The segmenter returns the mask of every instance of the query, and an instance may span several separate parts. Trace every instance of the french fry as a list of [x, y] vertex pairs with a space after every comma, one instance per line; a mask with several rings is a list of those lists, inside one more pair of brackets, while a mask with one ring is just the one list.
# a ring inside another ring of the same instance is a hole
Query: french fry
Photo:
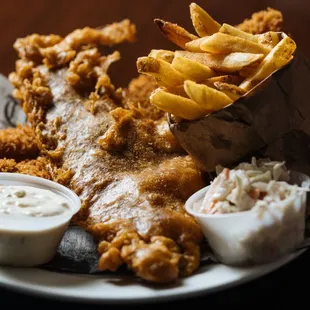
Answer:
[[257, 67], [256, 65], [256, 67], [252, 66], [248, 66], [250, 67], [246, 67], [239, 71], [239, 75], [244, 78], [246, 78], [250, 76], [252, 76], [255, 71]]
[[202, 84], [198, 84], [187, 79], [184, 83], [184, 88], [189, 98], [196, 102], [202, 108], [209, 111], [215, 111], [223, 108], [229, 104], [230, 104], [234, 101], [223, 93], [217, 90]]
[[294, 53], [296, 49], [296, 45], [294, 41], [288, 37], [284, 37], [273, 49], [264, 59], [251, 76], [246, 79], [238, 86], [246, 91], [248, 91], [255, 86], [260, 82], [266, 78], [275, 71], [287, 65], [292, 59]]
[[235, 101], [243, 95], [245, 94], [245, 91], [241, 88], [237, 86], [232, 84], [219, 82], [215, 82], [214, 84], [217, 89], [223, 92]]
[[222, 83], [226, 83], [235, 85], [239, 85], [243, 79], [238, 75], [222, 75], [220, 76], [216, 76], [208, 79], [207, 82], [214, 84], [216, 82]]
[[221, 25], [217, 22], [204, 10], [201, 7], [195, 3], [191, 3], [190, 6], [190, 14], [192, 22], [193, 25], [197, 33], [200, 37], [211, 35], [219, 31]]
[[137, 66], [138, 72], [155, 77], [158, 82], [161, 85], [173, 87], [180, 85], [184, 82], [185, 78], [177, 71], [167, 62], [163, 60], [150, 57], [140, 57], [137, 61]]
[[160, 50], [152, 49], [148, 56], [154, 58], [163, 60], [169, 63], [171, 63], [174, 57], [174, 52], [167, 50]]
[[201, 38], [199, 38], [191, 41], [185, 44], [185, 49], [188, 51], [192, 52], [196, 52], [200, 53], [204, 52], [200, 47], [201, 43], [205, 40], [205, 37]]
[[274, 48], [280, 41], [279, 33], [270, 31], [270, 32], [265, 33], [258, 35], [254, 36], [257, 37], [259, 43], [266, 46], [270, 48]]
[[156, 23], [160, 30], [167, 39], [183, 49], [185, 48], [185, 44], [189, 42], [198, 38], [198, 37], [194, 35], [189, 33], [188, 31], [181, 27], [176, 24], [164, 21], [160, 19], [155, 19], [154, 22]]
[[190, 99], [186, 98], [167, 92], [160, 88], [159, 88], [153, 92], [150, 97], [150, 102], [154, 105], [159, 109], [172, 114], [175, 116], [180, 117], [184, 119], [191, 120], [197, 119], [202, 117], [208, 113], [205, 109], [201, 108], [197, 103]]
[[270, 31], [262, 34], [252, 34], [226, 23], [220, 24], [216, 21], [196, 3], [191, 3], [190, 8], [191, 20], [197, 35], [192, 34], [178, 25], [158, 19], [154, 19], [161, 31], [169, 40], [179, 46], [181, 50], [172, 51], [152, 49], [148, 56], [139, 58], [137, 62], [138, 72], [153, 76], [157, 80], [159, 87], [151, 96], [151, 103], [155, 105], [160, 109], [172, 114], [175, 120], [187, 119], [192, 120], [199, 118], [230, 105], [241, 97], [247, 95], [248, 91], [274, 72], [284, 67], [292, 60], [296, 45], [294, 41], [281, 32]]
[[204, 51], [211, 53], [219, 54], [228, 53], [238, 52], [253, 53], [257, 53], [266, 55], [272, 50], [267, 47], [257, 43], [241, 38], [218, 32], [209, 37], [205, 38], [203, 42], [200, 44], [200, 48]]
[[240, 96], [227, 90], [221, 90], [221, 92], [228, 96], [232, 101], [233, 99], [233, 102], [239, 99], [240, 97]]
[[245, 67], [249, 66], [258, 65], [264, 57], [264, 54], [242, 53], [221, 54], [199, 53], [194, 53], [186, 51], [175, 51], [175, 57], [179, 57], [179, 56], [187, 58], [201, 63], [207, 66], [216, 71], [227, 73], [231, 73], [239, 71]]
[[173, 87], [165, 87], [164, 90], [170, 93], [180, 96], [188, 98], [188, 97], [184, 89], [184, 85], [179, 85], [181, 86]]
[[242, 38], [254, 42], [259, 43], [259, 38], [256, 36], [249, 33], [243, 31], [228, 24], [224, 23], [219, 30], [219, 32], [230, 35]]
[[228, 24], [224, 23], [220, 29], [219, 28], [219, 32], [242, 38], [262, 45], [272, 49], [280, 40], [279, 35], [278, 33], [272, 31], [257, 35], [254, 35], [243, 31]]
[[199, 62], [183, 57], [179, 56], [175, 56], [173, 60], [171, 66], [176, 70], [189, 79], [191, 79], [195, 81], [201, 81], [209, 78], [215, 75], [215, 72], [207, 66]]

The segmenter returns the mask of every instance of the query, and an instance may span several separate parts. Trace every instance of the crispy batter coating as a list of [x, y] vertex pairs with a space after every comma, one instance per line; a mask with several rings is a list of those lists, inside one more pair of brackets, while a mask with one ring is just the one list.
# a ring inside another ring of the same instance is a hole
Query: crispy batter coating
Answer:
[[161, 119], [165, 116], [164, 112], [153, 105], [150, 104], [149, 99], [151, 94], [158, 86], [156, 81], [153, 77], [141, 74], [136, 78], [131, 80], [128, 86], [126, 95], [128, 99], [132, 102], [132, 110], [134, 106], [139, 107], [143, 109], [143, 113], [147, 115], [145, 116], [154, 119]]
[[70, 85], [78, 89], [86, 90], [90, 90], [94, 88], [100, 76], [102, 76], [106, 74], [110, 65], [114, 62], [118, 61], [120, 58], [119, 52], [114, 52], [113, 54], [106, 56], [101, 55], [97, 48], [91, 49], [79, 52], [76, 56], [75, 59], [70, 62], [70, 65], [68, 70], [67, 79]]
[[142, 103], [149, 103], [149, 97], [152, 92], [158, 87], [156, 81], [153, 77], [141, 74], [136, 78], [130, 81], [129, 85], [128, 86], [128, 93], [127, 95], [129, 99], [135, 102]]
[[0, 158], [12, 158], [18, 160], [28, 159], [32, 158], [36, 158], [39, 154], [39, 150], [37, 142], [35, 138], [35, 133], [31, 127], [27, 126], [18, 125], [17, 128], [11, 128], [0, 130]]
[[0, 159], [0, 171], [3, 172], [18, 173], [30, 175], [40, 177], [51, 180], [52, 178], [49, 168], [49, 162], [46, 158], [42, 157], [38, 157], [37, 159], [28, 160], [20, 161], [22, 162], [17, 162], [13, 159]]
[[278, 10], [269, 7], [265, 10], [253, 13], [250, 19], [246, 19], [240, 24], [236, 26], [238, 28], [246, 32], [248, 32], [254, 34], [260, 34], [269, 31], [282, 31], [283, 23], [283, 17], [282, 13]]
[[14, 44], [14, 48], [18, 51], [19, 57], [24, 59], [24, 58], [32, 61], [36, 63], [40, 63], [41, 62], [43, 58], [41, 53], [41, 49], [53, 46], [62, 41], [62, 37], [57, 35], [53, 35], [45, 36], [37, 34], [33, 34], [29, 36], [24, 38], [17, 39], [15, 43]]
[[[202, 240], [202, 233], [198, 224], [185, 212], [184, 203], [187, 197], [205, 185], [202, 173], [179, 146], [169, 130], [164, 114], [149, 106], [147, 95], [151, 90], [143, 90], [138, 99], [134, 94], [138, 88], [143, 89], [143, 85], [147, 85], [145, 78], [139, 79], [126, 90], [115, 89], [104, 69], [107, 59], [102, 58], [93, 46], [77, 52], [65, 67], [62, 59], [54, 58], [55, 48], [46, 49], [50, 54], [44, 54], [43, 65], [30, 64], [32, 74], [24, 74], [22, 69], [11, 75], [18, 82], [14, 84], [22, 96], [23, 106], [35, 131], [42, 151], [63, 173], [53, 174], [53, 179], [59, 178], [79, 195], [83, 203], [82, 211], [74, 218], [74, 222], [89, 230], [99, 242], [98, 249], [101, 256], [98, 268], [104, 270], [116, 270], [124, 263], [139, 276], [145, 280], [159, 282], [168, 282], [192, 273], [198, 268], [200, 255], [199, 245]], [[74, 34], [74, 44], [69, 45], [76, 48], [85, 43], [85, 36], [79, 38]], [[60, 42], [57, 46], [57, 54], [67, 53], [68, 44]], [[81, 83], [93, 89], [77, 91]], [[51, 64], [45, 59], [57, 61], [52, 65], [58, 70], [48, 70]], [[42, 93], [46, 94], [50, 93], [52, 100], [48, 104]], [[119, 35], [116, 33], [110, 32], [111, 38]], [[24, 65], [30, 61], [23, 57]]]
[[[135, 39], [136, 27], [128, 20], [126, 19], [118, 23], [113, 23], [104, 27], [94, 29], [89, 27], [86, 27], [82, 29], [78, 29], [69, 34], [60, 42], [54, 45], [39, 49], [45, 65], [50, 68], [59, 67], [65, 65], [75, 58], [77, 52], [84, 48], [89, 49], [90, 47], [94, 47], [98, 45], [105, 45], [110, 46], [121, 43], [126, 41], [133, 42]], [[20, 50], [24, 48], [22, 44], [16, 48], [21, 55]], [[22, 42], [27, 46], [31, 45], [31, 42]]]

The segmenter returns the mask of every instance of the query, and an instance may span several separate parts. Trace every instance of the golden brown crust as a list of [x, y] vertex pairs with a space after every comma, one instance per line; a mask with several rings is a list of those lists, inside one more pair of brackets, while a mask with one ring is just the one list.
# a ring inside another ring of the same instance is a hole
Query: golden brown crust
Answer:
[[57, 35], [53, 35], [45, 36], [37, 34], [33, 34], [24, 38], [17, 39], [15, 43], [14, 42], [14, 47], [18, 54], [21, 59], [27, 59], [36, 63], [40, 63], [43, 59], [41, 51], [42, 48], [47, 48], [55, 45], [62, 41], [62, 37]]
[[4, 158], [15, 159], [18, 161], [25, 159], [36, 158], [39, 154], [39, 150], [37, 142], [35, 138], [35, 134], [33, 130], [30, 126], [26, 126], [18, 125], [17, 128], [11, 128], [0, 130], [0, 158]]
[[39, 177], [51, 180], [52, 178], [48, 167], [50, 163], [47, 159], [42, 157], [38, 157], [37, 159], [28, 160], [20, 161], [22, 162], [17, 162], [13, 159], [0, 159], [0, 171], [3, 172], [18, 173], [30, 175]]
[[89, 91], [96, 87], [97, 90], [101, 86], [96, 86], [99, 77], [104, 76], [107, 72], [110, 65], [120, 59], [120, 54], [117, 52], [107, 56], [102, 56], [96, 47], [88, 50], [82, 51], [77, 54], [74, 60], [71, 60], [67, 75], [67, 80], [70, 85], [75, 88], [79, 90], [85, 91]]
[[283, 25], [283, 17], [282, 13], [278, 10], [269, 7], [265, 10], [262, 10], [258, 12], [253, 13], [250, 19], [246, 19], [240, 24], [235, 27], [247, 32], [254, 34], [259, 34], [264, 33], [268, 31], [282, 31]]
[[141, 103], [149, 102], [149, 97], [152, 92], [157, 88], [157, 83], [155, 79], [153, 77], [141, 74], [136, 78], [130, 81], [130, 82], [128, 86], [128, 95], [127, 93], [128, 98], [134, 102]]
[[16, 172], [16, 161], [13, 159], [0, 159], [0, 171], [3, 172]]
[[51, 180], [52, 178], [50, 173], [50, 169], [49, 167], [50, 163], [48, 159], [43, 157], [39, 157], [36, 159], [23, 161], [16, 164], [16, 172], [20, 173], [39, 177]]
[[[104, 69], [111, 60], [100, 55], [94, 47], [84, 47], [66, 64], [57, 57], [43, 60], [48, 66], [52, 65], [45, 60], [55, 60], [55, 67], [65, 66], [61, 69], [51, 71], [44, 65], [31, 65], [29, 71], [17, 70], [14, 78], [23, 102], [23, 106], [36, 133], [40, 149], [56, 167], [52, 174], [53, 179], [65, 183], [79, 195], [83, 204], [82, 210], [74, 219], [74, 223], [86, 228], [98, 239], [100, 257], [99, 270], [115, 270], [124, 263], [139, 276], [149, 281], [162, 282], [174, 281], [178, 276], [191, 274], [199, 265], [199, 245], [202, 239], [202, 233], [197, 223], [185, 213], [184, 204], [187, 197], [205, 185], [201, 172], [179, 146], [169, 130], [164, 115], [150, 106], [145, 97], [140, 101], [131, 96], [141, 81], [131, 84], [128, 90], [115, 89]], [[78, 49], [85, 41], [84, 35], [69, 46]], [[81, 86], [88, 86], [86, 93], [75, 90]], [[62, 42], [57, 45], [65, 50], [69, 45], [63, 46]], [[49, 51], [53, 54], [57, 48], [50, 47]], [[117, 32], [110, 37], [119, 37]]]
[[41, 54], [44, 59], [43, 62], [47, 67], [52, 68], [65, 65], [75, 58], [77, 52], [79, 52], [83, 47], [88, 48], [103, 45], [111, 46], [117, 44], [127, 41], [132, 43], [135, 39], [136, 27], [128, 20], [126, 19], [121, 22], [108, 25], [104, 27], [95, 29], [88, 27], [81, 29], [77, 29], [65, 37], [62, 41], [55, 45], [47, 48], [40, 49]]

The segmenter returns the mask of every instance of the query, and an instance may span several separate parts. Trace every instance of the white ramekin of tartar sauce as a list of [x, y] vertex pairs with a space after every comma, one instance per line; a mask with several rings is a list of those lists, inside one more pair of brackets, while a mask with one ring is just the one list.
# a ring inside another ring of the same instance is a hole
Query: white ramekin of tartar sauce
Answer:
[[8, 173], [0, 173], [0, 265], [6, 265], [20, 267], [30, 267], [42, 265], [52, 260], [68, 226], [73, 216], [80, 210], [81, 204], [79, 197], [71, 190], [55, 182], [41, 178], [22, 174]]
[[[307, 203], [307, 193], [302, 191], [294, 197], [294, 200], [284, 208], [277, 208], [276, 204], [270, 204], [267, 209], [262, 212], [258, 209], [253, 209], [246, 211], [233, 213], [215, 214], [207, 214], [197, 211], [202, 205], [205, 196], [210, 187], [210, 185], [193, 194], [188, 200], [185, 205], [187, 212], [195, 218], [199, 224], [208, 243], [218, 261], [226, 265], [239, 266], [267, 263], [275, 260], [297, 249], [304, 239], [305, 226]], [[296, 180], [296, 184], [308, 190], [310, 182], [309, 177], [299, 172], [291, 171], [292, 180]]]

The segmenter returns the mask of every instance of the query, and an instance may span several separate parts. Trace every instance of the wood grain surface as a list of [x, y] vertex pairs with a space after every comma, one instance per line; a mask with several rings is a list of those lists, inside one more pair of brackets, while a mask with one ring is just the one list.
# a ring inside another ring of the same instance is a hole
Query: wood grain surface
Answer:
[[[137, 57], [146, 55], [151, 48], [175, 48], [161, 34], [153, 22], [153, 18], [160, 18], [178, 23], [192, 32], [192, 27], [189, 15], [189, 5], [192, 1], [186, 0], [74, 0], [55, 1], [51, 0], [2, 0], [0, 11], [0, 72], [6, 75], [14, 69], [14, 63], [17, 56], [12, 46], [16, 38], [35, 33], [46, 34], [53, 33], [65, 35], [75, 29], [90, 26], [95, 27], [128, 18], [137, 25], [137, 41], [132, 44], [125, 44], [116, 48], [121, 52], [122, 60], [113, 66], [111, 73], [114, 83], [123, 86], [132, 78], [137, 76], [136, 65]], [[253, 12], [270, 7], [281, 10], [284, 16], [286, 31], [292, 34], [297, 43], [300, 50], [310, 59], [310, 43], [309, 39], [310, 19], [310, 0], [259, 0], [197, 0], [196, 2], [204, 8], [216, 19], [221, 23], [225, 22], [235, 24], [250, 16]]]

